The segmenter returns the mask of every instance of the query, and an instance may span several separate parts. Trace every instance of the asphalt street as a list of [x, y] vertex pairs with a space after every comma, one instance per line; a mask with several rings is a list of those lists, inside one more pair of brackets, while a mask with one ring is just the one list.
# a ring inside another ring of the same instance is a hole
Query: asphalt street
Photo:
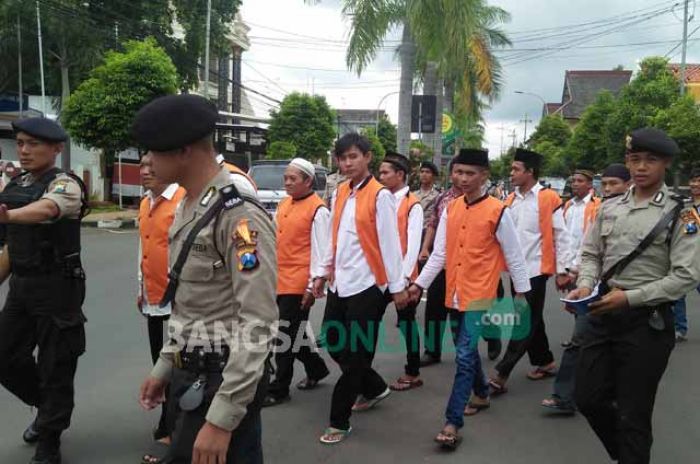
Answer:
[[[437, 450], [432, 440], [442, 425], [444, 410], [453, 379], [453, 361], [448, 354], [440, 365], [423, 369], [424, 386], [414, 391], [395, 393], [373, 410], [352, 417], [354, 432], [345, 443], [331, 447], [320, 444], [317, 437], [327, 425], [332, 385], [340, 372], [324, 352], [332, 374], [317, 390], [310, 392], [293, 391], [293, 402], [263, 411], [263, 437], [266, 463], [308, 464], [381, 463], [598, 463], [609, 462], [600, 444], [582, 417], [549, 417], [538, 404], [551, 390], [551, 380], [535, 382], [526, 379], [527, 359], [523, 359], [511, 376], [508, 394], [493, 401], [491, 409], [467, 420], [463, 430], [464, 440], [457, 452], [448, 454]], [[137, 236], [134, 231], [115, 232], [83, 229], [84, 256], [88, 290], [84, 310], [89, 320], [87, 353], [81, 358], [76, 381], [76, 407], [71, 428], [63, 437], [63, 455], [65, 464], [136, 464], [151, 445], [150, 432], [157, 420], [157, 414], [142, 411], [137, 403], [137, 394], [140, 383], [149, 370], [150, 362], [145, 321], [135, 308]], [[687, 302], [691, 328], [688, 343], [676, 346], [659, 390], [654, 419], [655, 443], [651, 461], [661, 463], [698, 463], [696, 447], [700, 440], [700, 332], [697, 314], [700, 298], [694, 293]], [[23, 429], [32, 419], [33, 411], [0, 388], [0, 464], [27, 463], [34, 451], [20, 440]], [[558, 343], [570, 335], [572, 324], [571, 316], [561, 310], [557, 295], [551, 286], [547, 301], [546, 318], [550, 342], [558, 359], [562, 350]], [[379, 353], [376, 358], [376, 368], [389, 382], [402, 373], [405, 357], [399, 353]], [[398, 330], [394, 330], [396, 315], [392, 305], [385, 316], [390, 346], [400, 343]], [[312, 324], [318, 328], [323, 312], [323, 302], [317, 302], [312, 311]], [[297, 364], [295, 382], [303, 376], [301, 366]], [[4, 300], [8, 286], [4, 283], [0, 296]], [[485, 365], [489, 370], [494, 364], [485, 359]]]

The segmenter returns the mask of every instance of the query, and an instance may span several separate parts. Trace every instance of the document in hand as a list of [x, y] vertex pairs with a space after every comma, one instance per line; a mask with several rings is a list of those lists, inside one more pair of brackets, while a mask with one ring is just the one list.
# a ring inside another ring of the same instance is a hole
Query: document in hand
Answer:
[[577, 300], [573, 300], [562, 298], [559, 300], [563, 302], [568, 306], [574, 308], [577, 316], [586, 315], [589, 311], [589, 304], [593, 303], [601, 299], [602, 296], [599, 292], [599, 285], [596, 285], [591, 294], [587, 297]]

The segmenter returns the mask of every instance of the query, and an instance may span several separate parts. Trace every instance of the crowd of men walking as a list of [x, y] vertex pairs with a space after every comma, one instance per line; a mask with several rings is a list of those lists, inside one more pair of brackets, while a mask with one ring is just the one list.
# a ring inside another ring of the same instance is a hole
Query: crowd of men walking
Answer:
[[[146, 192], [139, 209], [138, 308], [147, 321], [153, 369], [140, 388], [139, 402], [145, 409], [163, 408], [153, 436], [165, 449], [143, 456], [143, 463], [262, 463], [260, 410], [290, 401], [294, 361], [302, 361], [306, 375], [295, 388], [312, 391], [331, 372], [316, 346], [325, 348], [340, 372], [332, 393], [328, 425], [318, 439], [332, 446], [350, 437], [352, 414], [368, 411], [395, 392], [407, 392], [423, 386], [422, 369], [442, 361], [443, 335], [447, 327], [455, 347], [455, 374], [442, 428], [434, 438], [441, 448], [453, 451], [459, 445], [465, 416], [473, 416], [490, 407], [492, 399], [508, 393], [508, 380], [516, 365], [527, 354], [532, 381], [555, 377], [553, 390], [542, 406], [564, 414], [583, 413], [613, 460], [626, 464], [648, 463], [652, 440], [651, 420], [656, 392], [675, 342], [686, 338], [683, 296], [700, 283], [699, 243], [700, 169], [690, 175], [694, 203], [671, 193], [663, 181], [679, 146], [661, 130], [645, 128], [630, 133], [626, 154], [602, 172], [602, 199], [593, 188], [594, 172], [581, 166], [573, 171], [572, 198], [564, 204], [559, 195], [539, 182], [542, 155], [518, 148], [511, 167], [512, 192], [504, 198], [489, 194], [489, 156], [484, 149], [463, 149], [449, 163], [450, 188], [442, 192], [435, 187], [440, 170], [430, 162], [420, 164], [420, 189], [409, 191], [410, 159], [396, 152], [386, 153], [375, 176], [370, 170], [371, 144], [356, 132], [340, 137], [333, 150], [339, 171], [324, 199], [315, 192], [315, 165], [301, 158], [291, 160], [284, 173], [285, 197], [272, 218], [257, 201], [255, 184], [244, 172], [216, 157], [212, 137], [218, 114], [214, 105], [199, 96], [181, 95], [156, 99], [137, 113], [131, 133], [142, 150], [141, 177]], [[79, 231], [86, 195], [78, 179], [53, 167], [66, 135], [58, 125], [42, 118], [15, 122], [20, 163], [26, 172], [11, 181], [0, 198], [0, 221], [6, 228], [1, 277], [10, 275], [10, 294], [0, 317], [0, 383], [39, 413], [24, 435], [26, 442], [39, 442], [32, 464], [60, 463], [60, 434], [69, 426], [73, 403], [73, 381], [78, 359], [85, 349], [82, 311], [84, 276], [80, 262]], [[388, 383], [373, 366], [386, 308], [393, 302], [406, 355], [404, 374]], [[544, 307], [548, 279], [552, 278], [568, 300], [561, 306], [574, 315], [573, 333], [558, 367], [547, 336]], [[316, 338], [307, 321], [315, 300], [326, 298], [321, 334]], [[483, 370], [478, 339], [487, 339], [489, 359], [501, 357], [490, 376]], [[418, 325], [416, 315], [423, 294], [427, 291], [423, 331]], [[518, 320], [515, 327], [500, 326], [496, 320]], [[495, 318], [497, 311], [515, 315], [518, 319]]]

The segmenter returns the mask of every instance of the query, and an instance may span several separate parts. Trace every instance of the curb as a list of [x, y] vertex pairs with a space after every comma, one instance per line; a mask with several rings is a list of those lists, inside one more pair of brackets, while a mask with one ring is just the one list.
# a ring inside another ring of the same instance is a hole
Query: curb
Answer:
[[136, 229], [136, 219], [125, 219], [123, 220], [110, 220], [88, 221], [83, 221], [81, 224], [82, 227], [92, 228], [107, 229]]

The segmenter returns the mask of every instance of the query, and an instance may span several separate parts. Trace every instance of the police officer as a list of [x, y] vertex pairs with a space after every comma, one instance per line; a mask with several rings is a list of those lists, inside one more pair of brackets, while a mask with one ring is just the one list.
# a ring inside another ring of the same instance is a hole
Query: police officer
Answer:
[[132, 131], [135, 141], [151, 152], [155, 177], [166, 183], [178, 183], [188, 191], [178, 209], [169, 233], [170, 283], [162, 301], [172, 303], [169, 337], [153, 370], [141, 386], [140, 403], [145, 409], [152, 409], [162, 402], [166, 385], [170, 383], [170, 404], [175, 405], [175, 424], [170, 448], [162, 463], [262, 463], [260, 409], [267, 380], [266, 362], [273, 337], [273, 323], [277, 322], [275, 232], [271, 219], [255, 200], [241, 194], [227, 171], [217, 163], [212, 136], [218, 115], [216, 107], [206, 99], [192, 94], [161, 97], [142, 108], [136, 116]]
[[574, 299], [589, 296], [598, 281], [598, 290], [605, 295], [598, 301], [589, 305], [589, 328], [581, 350], [576, 379], [576, 403], [605, 447], [611, 458], [624, 464], [649, 463], [652, 440], [651, 419], [658, 384], [666, 368], [669, 356], [674, 346], [674, 326], [670, 303], [694, 288], [700, 278], [698, 224], [680, 197], [671, 194], [664, 182], [666, 171], [679, 151], [678, 145], [661, 130], [649, 128], [635, 130], [629, 139], [626, 161], [631, 173], [634, 186], [623, 195], [604, 202], [593, 226], [584, 242], [577, 288], [567, 296]]
[[[81, 309], [85, 293], [84, 274], [80, 259], [80, 221], [86, 209], [86, 193], [81, 180], [54, 167], [57, 158], [67, 137], [61, 126], [43, 117], [14, 121], [19, 161], [24, 172], [12, 179], [0, 196], [0, 223], [5, 224], [7, 251], [11, 259], [10, 289], [4, 309], [0, 315], [0, 383], [24, 402], [38, 409], [37, 417], [25, 432], [23, 438], [28, 443], [39, 442], [31, 464], [54, 464], [60, 462], [60, 434], [69, 427], [74, 401], [74, 379], [78, 358], [85, 350], [84, 316]], [[38, 356], [35, 362], [33, 352], [37, 346]]]

